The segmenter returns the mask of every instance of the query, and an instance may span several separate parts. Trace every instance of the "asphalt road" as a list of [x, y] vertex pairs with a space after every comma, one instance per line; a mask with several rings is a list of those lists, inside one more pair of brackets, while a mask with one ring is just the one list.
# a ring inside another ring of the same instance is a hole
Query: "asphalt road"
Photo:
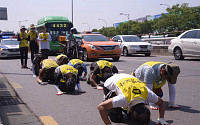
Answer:
[[[81, 88], [87, 92], [83, 94], [80, 94], [76, 92], [59, 96], [56, 95], [56, 91], [53, 85], [48, 85], [42, 86], [37, 84], [36, 79], [32, 77], [32, 72], [28, 69], [21, 69], [20, 64], [20, 59], [0, 59], [0, 71], [10, 82], [20, 97], [30, 108], [35, 114], [43, 120], [49, 121], [52, 120], [60, 125], [101, 125], [104, 123], [101, 119], [97, 109], [97, 105], [103, 101], [103, 91], [95, 89], [88, 85], [85, 81], [81, 81]], [[176, 85], [177, 91], [176, 99], [176, 103], [182, 107], [178, 110], [173, 110], [166, 108], [165, 116], [165, 120], [175, 125], [198, 125], [200, 122], [200, 93], [200, 80], [199, 82], [200, 74], [200, 59], [187, 58], [184, 60], [179, 61], [175, 60], [172, 56], [155, 56], [145, 57], [141, 55], [137, 55], [133, 56], [125, 57], [122, 56], [118, 62], [113, 62], [111, 58], [106, 60], [111, 61], [116, 65], [120, 73], [126, 73], [130, 74], [131, 72], [142, 64], [147, 61], [153, 61], [172, 62], [177, 63], [180, 67], [181, 71]], [[168, 93], [168, 86], [166, 85], [163, 87], [164, 95], [163, 99], [166, 101], [167, 106], [169, 98]], [[151, 111], [151, 117], [152, 121], [151, 124], [155, 124], [158, 115], [158, 111]], [[130, 122], [124, 121], [124, 123], [113, 124], [115, 125], [124, 125], [132, 123]], [[89, 72], [89, 65], [93, 62], [85, 62]], [[32, 66], [29, 58], [28, 67]], [[53, 56], [49, 58], [54, 58]]]

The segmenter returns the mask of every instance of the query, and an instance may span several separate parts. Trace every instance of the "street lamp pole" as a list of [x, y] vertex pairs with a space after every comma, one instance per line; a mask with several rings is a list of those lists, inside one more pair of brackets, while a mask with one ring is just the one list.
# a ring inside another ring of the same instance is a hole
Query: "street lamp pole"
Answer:
[[27, 20], [21, 20], [23, 21], [19, 21], [19, 27], [21, 27], [21, 22], [29, 21]]
[[167, 4], [159, 4], [161, 5], [165, 5], [169, 8], [171, 7]]
[[89, 29], [90, 32], [90, 27], [88, 23], [81, 23], [84, 24], [88, 25]]
[[120, 15], [124, 15], [127, 16], [128, 20], [128, 36], [129, 34], [129, 14], [120, 13]]
[[72, 1], [72, 25], [73, 23], [73, 0]]
[[97, 19], [99, 20], [103, 20], [105, 23], [107, 28], [107, 22], [103, 19]]

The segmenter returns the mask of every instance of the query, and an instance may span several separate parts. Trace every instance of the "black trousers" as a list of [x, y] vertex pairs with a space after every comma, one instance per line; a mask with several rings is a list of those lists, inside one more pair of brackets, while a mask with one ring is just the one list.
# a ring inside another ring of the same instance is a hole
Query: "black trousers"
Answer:
[[34, 41], [30, 41], [30, 45], [31, 55], [31, 60], [33, 64], [34, 55], [37, 54], [38, 54], [39, 48], [38, 44], [37, 46], [37, 41], [33, 40]]
[[49, 51], [49, 49], [41, 49], [41, 52], [43, 59], [48, 59]]
[[27, 66], [28, 50], [28, 47], [20, 47], [19, 50], [20, 48], [21, 61], [21, 65], [23, 66]]

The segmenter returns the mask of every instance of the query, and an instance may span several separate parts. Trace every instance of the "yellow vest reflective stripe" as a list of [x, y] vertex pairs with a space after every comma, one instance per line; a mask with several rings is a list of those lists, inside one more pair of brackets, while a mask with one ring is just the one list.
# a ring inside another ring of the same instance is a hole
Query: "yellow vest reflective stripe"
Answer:
[[52, 67], [58, 67], [58, 64], [52, 59], [45, 59], [43, 62], [43, 64], [46, 70], [47, 69], [48, 69]]
[[102, 71], [101, 70], [106, 66], [111, 68], [112, 69], [113, 68], [113, 64], [111, 62], [104, 60], [99, 60], [101, 61], [97, 61], [97, 63], [100, 69], [100, 72], [99, 77], [103, 77]]
[[63, 75], [64, 75], [68, 73], [72, 73], [77, 76], [78, 72], [78, 70], [71, 66], [67, 65], [61, 65], [60, 67], [62, 74]]
[[67, 56], [63, 54], [59, 54], [61, 55], [56, 56], [57, 61], [58, 60], [62, 57], [65, 56], [63, 57], [67, 57]]
[[80, 63], [83, 67], [83, 61], [79, 59], [73, 59], [69, 61], [71, 62], [73, 66], [77, 64], [78, 63]]
[[35, 31], [33, 32], [31, 31], [29, 32], [30, 38], [37, 38], [37, 32]]
[[146, 100], [148, 96], [148, 91], [145, 84], [138, 79], [133, 77], [126, 77], [128, 78], [124, 78], [118, 81], [117, 84], [117, 85], [125, 96], [127, 100], [128, 104], [129, 103], [134, 99], [134, 101], [138, 99], [139, 100]]
[[26, 39], [28, 38], [28, 34], [26, 33], [24, 33], [20, 32], [20, 38], [25, 37], [25, 38], [20, 41], [20, 43], [19, 47], [28, 47], [28, 41]]
[[[164, 84], [165, 86], [166, 80], [159, 81], [159, 83], [156, 83], [154, 79], [153, 85], [153, 89], [157, 89], [162, 87]], [[167, 64], [163, 62], [149, 61], [151, 62], [147, 62], [140, 66], [147, 65], [148, 65], [152, 67], [155, 65], [160, 64]]]
[[[40, 35], [40, 39], [44, 39], [44, 36], [46, 36], [46, 39], [48, 39], [48, 33], [41, 33]], [[43, 40], [40, 42], [46, 42], [47, 40]]]

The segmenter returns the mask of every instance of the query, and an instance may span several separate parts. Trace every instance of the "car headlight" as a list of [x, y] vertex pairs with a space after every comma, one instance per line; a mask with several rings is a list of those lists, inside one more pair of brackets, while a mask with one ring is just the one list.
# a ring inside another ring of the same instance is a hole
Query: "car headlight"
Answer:
[[149, 49], [153, 49], [152, 45], [149, 45], [148, 47]]
[[89, 44], [89, 47], [92, 49], [99, 49], [97, 47], [91, 44]]

